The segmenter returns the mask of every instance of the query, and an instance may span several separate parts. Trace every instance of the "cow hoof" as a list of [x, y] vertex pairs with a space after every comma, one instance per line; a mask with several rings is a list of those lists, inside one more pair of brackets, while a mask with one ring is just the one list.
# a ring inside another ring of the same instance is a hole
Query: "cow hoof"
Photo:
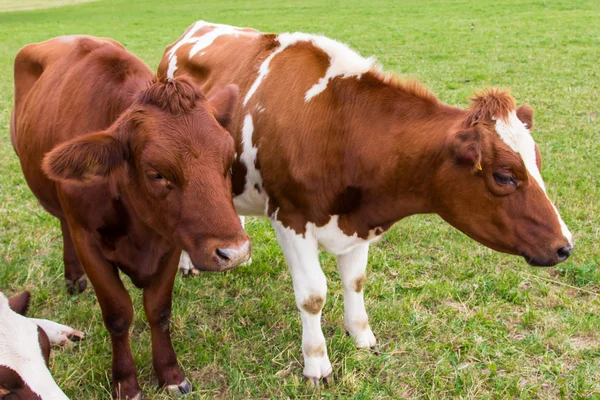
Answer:
[[72, 342], [77, 342], [81, 341], [84, 337], [84, 333], [76, 330], [71, 331], [73, 332], [67, 333], [66, 337]]
[[188, 277], [197, 276], [201, 274], [201, 271], [197, 269], [195, 267], [191, 269], [180, 268], [181, 273], [183, 276], [184, 277]]
[[66, 282], [66, 286], [69, 294], [73, 295], [81, 293], [86, 289], [87, 285], [87, 280], [85, 276], [82, 276], [82, 277], [74, 281], [67, 280]]
[[177, 394], [184, 395], [190, 393], [192, 389], [191, 384], [186, 380], [188, 379], [183, 379], [185, 380], [178, 385], [169, 385], [167, 386], [167, 390], [172, 393]]
[[314, 377], [310, 378], [307, 377], [307, 380], [311, 387], [319, 387], [322, 381], [326, 386], [331, 386], [335, 383], [334, 382], [333, 374], [329, 374], [329, 375], [319, 378]]

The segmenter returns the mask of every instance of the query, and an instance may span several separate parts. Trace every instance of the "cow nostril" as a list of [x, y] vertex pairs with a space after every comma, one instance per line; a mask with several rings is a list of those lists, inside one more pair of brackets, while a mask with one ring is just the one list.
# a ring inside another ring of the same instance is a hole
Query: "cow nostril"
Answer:
[[231, 249], [223, 248], [225, 249], [217, 248], [216, 250], [216, 254], [217, 256], [225, 261], [230, 261], [230, 260], [233, 255], [234, 251]]
[[561, 262], [566, 260], [570, 255], [572, 251], [572, 248], [568, 246], [566, 246], [559, 248], [557, 251], [558, 260]]

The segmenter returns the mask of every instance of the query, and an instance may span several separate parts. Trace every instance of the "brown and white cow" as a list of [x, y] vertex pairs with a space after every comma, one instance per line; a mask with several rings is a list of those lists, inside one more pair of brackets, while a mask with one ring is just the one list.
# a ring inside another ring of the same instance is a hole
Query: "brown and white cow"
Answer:
[[0, 291], [0, 399], [29, 400], [55, 400], [68, 399], [61, 389], [57, 386], [48, 369], [51, 343], [60, 345], [83, 338], [83, 334], [67, 326], [43, 319], [28, 318], [25, 316], [29, 307], [30, 293], [26, 291], [19, 295], [8, 298]]
[[239, 214], [269, 216], [292, 273], [295, 295], [303, 325], [302, 348], [305, 362], [304, 375], [315, 381], [332, 373], [319, 320], [326, 295], [326, 279], [319, 265], [318, 250], [319, 246], [338, 256], [338, 267], [344, 287], [345, 326], [359, 347], [374, 347], [376, 340], [369, 326], [362, 296], [369, 243], [377, 239], [399, 219], [418, 213], [435, 213], [470, 237], [495, 250], [523, 256], [531, 265], [553, 265], [567, 259], [573, 248], [573, 238], [546, 193], [540, 173], [541, 158], [531, 134], [533, 111], [529, 106], [517, 107], [508, 92], [492, 89], [477, 94], [468, 110], [447, 106], [419, 84], [382, 73], [373, 58], [363, 58], [345, 45], [329, 38], [301, 33], [264, 34], [251, 29], [199, 22], [189, 27], [180, 39], [168, 46], [158, 69], [158, 77], [190, 76], [207, 94], [229, 82], [239, 85], [240, 95], [230, 129], [235, 140], [236, 156], [233, 167], [234, 204]]
[[228, 123], [238, 92], [235, 86], [226, 87], [207, 101], [198, 88], [185, 79], [157, 80], [149, 68], [115, 41], [84, 36], [69, 36], [29, 45], [20, 50], [15, 59], [15, 104], [11, 127], [11, 136], [28, 184], [45, 209], [60, 220], [63, 234], [65, 267], [83, 267], [93, 286], [100, 304], [105, 325], [111, 336], [113, 356], [112, 372], [114, 392], [117, 397], [134, 399], [141, 396], [129, 342], [129, 329], [134, 315], [131, 300], [119, 276], [119, 271], [130, 277], [135, 286], [143, 289], [145, 312], [151, 328], [153, 363], [159, 384], [175, 391], [188, 392], [189, 387], [179, 366], [171, 343], [169, 327], [172, 289], [182, 248], [189, 252], [195, 265], [204, 270], [225, 271], [245, 261], [250, 257], [250, 243], [232, 206], [230, 170], [234, 155], [233, 140], [223, 126]]

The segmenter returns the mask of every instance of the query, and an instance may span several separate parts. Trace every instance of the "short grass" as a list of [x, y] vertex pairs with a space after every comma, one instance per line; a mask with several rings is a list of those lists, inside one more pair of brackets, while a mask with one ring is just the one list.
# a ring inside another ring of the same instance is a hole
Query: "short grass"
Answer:
[[[321, 255], [329, 281], [329, 294], [322, 320], [336, 379], [334, 386], [313, 389], [303, 381], [300, 346], [301, 326], [294, 302], [290, 275], [268, 222], [255, 218], [247, 225], [254, 244], [254, 264], [225, 274], [208, 274], [189, 280], [176, 279], [172, 338], [182, 366], [195, 387], [191, 398], [492, 398], [600, 398], [600, 248], [599, 239], [600, 177], [599, 95], [600, 3], [594, 0], [430, 1], [265, 1], [222, 0], [218, 2], [112, 0], [44, 10], [0, 13], [0, 289], [10, 293], [26, 288], [34, 292], [33, 315], [55, 319], [83, 330], [88, 337], [75, 348], [55, 351], [50, 366], [59, 385], [74, 399], [105, 399], [109, 397], [110, 345], [92, 289], [71, 298], [63, 288], [60, 232], [57, 222], [39, 206], [26, 185], [9, 141], [9, 117], [12, 104], [12, 60], [20, 46], [64, 34], [84, 33], [115, 38], [155, 68], [166, 45], [175, 40], [192, 21], [202, 19], [278, 32], [299, 31], [322, 33], [350, 44], [364, 55], [375, 55], [385, 68], [421, 79], [445, 102], [464, 106], [473, 89], [494, 86], [510, 87], [520, 103], [530, 103], [536, 110], [536, 138], [544, 156], [544, 176], [550, 192], [575, 236], [578, 247], [570, 260], [557, 268], [533, 269], [520, 259], [495, 253], [477, 244], [433, 216], [412, 217], [397, 224], [371, 252], [366, 298], [371, 324], [380, 342], [381, 356], [355, 349], [343, 329], [342, 291], [332, 257]], [[149, 335], [138, 291], [131, 289], [137, 312], [131, 339], [145, 398], [170, 398], [156, 389], [151, 364]]]

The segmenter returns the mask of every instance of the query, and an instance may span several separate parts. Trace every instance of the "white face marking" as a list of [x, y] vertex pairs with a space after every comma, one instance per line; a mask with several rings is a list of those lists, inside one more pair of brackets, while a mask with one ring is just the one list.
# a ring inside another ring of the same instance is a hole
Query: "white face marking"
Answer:
[[178, 69], [177, 64], [177, 57], [175, 54], [171, 59], [170, 57], [167, 73], [167, 78], [169, 79], [173, 79], [175, 71]]
[[374, 68], [376, 65], [375, 57], [364, 58], [346, 45], [326, 37], [322, 36], [313, 36], [312, 43], [330, 56], [330, 64], [325, 76], [318, 81], [313, 87], [306, 92], [305, 97], [306, 102], [310, 101], [313, 97], [324, 91], [328, 85], [329, 81], [339, 76], [346, 78], [354, 76], [358, 78], [363, 74]]
[[34, 392], [44, 399], [69, 400], [56, 384], [47, 368], [41, 351], [36, 324], [27, 318], [18, 314], [10, 309], [8, 301], [4, 294], [0, 293], [0, 365], [8, 367], [15, 371], [31, 389]]
[[[512, 111], [506, 120], [497, 117], [495, 129], [501, 138], [508, 146], [522, 157], [526, 168], [529, 173], [539, 185], [542, 190], [546, 193], [546, 188], [537, 165], [536, 160], [535, 143], [527, 127], [517, 118], [516, 111]], [[555, 211], [563, 235], [573, 248], [573, 237], [558, 212], [558, 211], [546, 194], [548, 200]]]
[[234, 205], [238, 213], [246, 215], [264, 215], [265, 205], [267, 198], [264, 190], [258, 191], [256, 185], [261, 189], [263, 184], [261, 174], [256, 168], [256, 161], [258, 148], [253, 147], [252, 138], [254, 130], [253, 120], [251, 114], [247, 114], [244, 119], [242, 130], [242, 152], [239, 159], [247, 168], [244, 191], [239, 195], [234, 198]]

